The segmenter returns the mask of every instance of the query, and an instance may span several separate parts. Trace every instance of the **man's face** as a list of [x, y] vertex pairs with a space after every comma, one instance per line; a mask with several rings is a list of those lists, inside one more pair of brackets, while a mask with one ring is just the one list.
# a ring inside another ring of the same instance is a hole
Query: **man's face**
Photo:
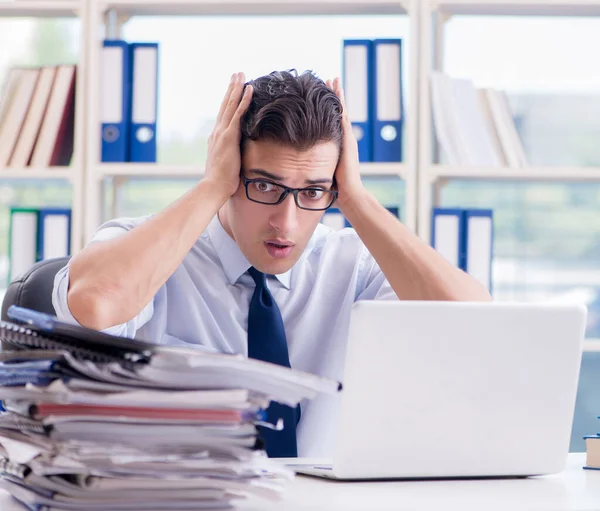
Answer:
[[[260, 271], [270, 274], [284, 273], [292, 267], [301, 255], [323, 214], [323, 211], [311, 211], [298, 208], [291, 193], [279, 205], [270, 205], [257, 203], [247, 199], [244, 183], [240, 179], [240, 186], [221, 211], [220, 218], [226, 231], [232, 236], [249, 262]], [[292, 188], [316, 187], [326, 189], [331, 189], [339, 152], [337, 145], [333, 142], [322, 143], [306, 151], [298, 151], [271, 141], [246, 141], [242, 158], [242, 172], [247, 179], [259, 178]]]

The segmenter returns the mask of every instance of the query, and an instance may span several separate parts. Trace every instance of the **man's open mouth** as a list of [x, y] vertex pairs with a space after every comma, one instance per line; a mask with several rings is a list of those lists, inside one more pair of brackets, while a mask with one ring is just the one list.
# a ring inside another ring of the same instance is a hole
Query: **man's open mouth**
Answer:
[[293, 243], [285, 241], [279, 240], [268, 240], [264, 242], [266, 243], [265, 244], [278, 248], [285, 248], [293, 246]]

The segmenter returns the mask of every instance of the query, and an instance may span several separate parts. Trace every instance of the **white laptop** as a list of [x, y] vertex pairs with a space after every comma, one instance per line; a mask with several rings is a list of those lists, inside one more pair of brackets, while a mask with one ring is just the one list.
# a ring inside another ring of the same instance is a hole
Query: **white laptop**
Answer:
[[578, 305], [444, 302], [360, 301], [352, 309], [339, 416], [333, 459], [317, 465], [301, 458], [290, 460], [288, 465], [298, 473], [344, 480], [506, 477], [532, 476], [559, 472], [564, 468], [569, 448], [587, 314], [586, 307]]

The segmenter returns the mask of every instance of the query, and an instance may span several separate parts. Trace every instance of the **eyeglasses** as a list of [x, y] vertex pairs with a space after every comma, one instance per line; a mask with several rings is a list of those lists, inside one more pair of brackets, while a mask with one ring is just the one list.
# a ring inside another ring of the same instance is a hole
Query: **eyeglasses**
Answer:
[[248, 179], [241, 175], [246, 191], [246, 196], [251, 201], [263, 204], [274, 205], [281, 204], [291, 192], [293, 194], [297, 207], [301, 209], [320, 211], [327, 210], [334, 202], [337, 198], [338, 194], [337, 190], [328, 190], [312, 187], [296, 189], [283, 186], [264, 179]]

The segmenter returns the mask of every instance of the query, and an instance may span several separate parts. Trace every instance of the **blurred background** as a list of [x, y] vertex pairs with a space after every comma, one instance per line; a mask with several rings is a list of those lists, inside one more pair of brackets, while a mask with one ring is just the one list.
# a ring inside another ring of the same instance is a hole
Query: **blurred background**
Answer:
[[[407, 15], [339, 15], [331, 16], [134, 16], [122, 26], [122, 39], [160, 43], [157, 162], [163, 166], [198, 165], [199, 174], [206, 156], [207, 142], [224, 92], [232, 72], [243, 71], [249, 79], [281, 69], [312, 70], [324, 79], [342, 75], [341, 49], [344, 38], [403, 38], [403, 62], [407, 63], [416, 38]], [[600, 17], [468, 16], [453, 16], [444, 27], [443, 71], [455, 78], [468, 78], [478, 86], [505, 89], [528, 162], [535, 167], [600, 167], [600, 66], [595, 65], [600, 39]], [[571, 447], [575, 451], [584, 451], [583, 435], [597, 432], [596, 416], [600, 414], [600, 314], [600, 173], [596, 182], [448, 178], [434, 185], [435, 206], [447, 207], [482, 207], [494, 210], [493, 286], [495, 299], [520, 301], [549, 300], [587, 304], [589, 317]], [[79, 18], [2, 17], [0, 9], [0, 84], [11, 67], [77, 63], [80, 58], [82, 22]], [[162, 177], [103, 177], [103, 221], [112, 216], [137, 216], [159, 211], [196, 182], [195, 178], [179, 179]], [[0, 178], [0, 288], [5, 289], [7, 280], [10, 206], [67, 206], [73, 199], [73, 186], [66, 180]], [[382, 203], [406, 210], [406, 184], [400, 177], [365, 177], [365, 182]], [[403, 65], [403, 92], [407, 111], [416, 97], [411, 65]]]

